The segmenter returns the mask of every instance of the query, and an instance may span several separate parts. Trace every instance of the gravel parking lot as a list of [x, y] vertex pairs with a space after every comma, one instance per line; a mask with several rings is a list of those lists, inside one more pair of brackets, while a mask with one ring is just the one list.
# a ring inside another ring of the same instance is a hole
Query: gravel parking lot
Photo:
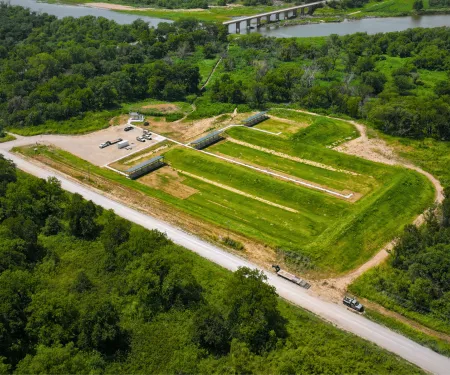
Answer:
[[[124, 157], [154, 145], [166, 139], [161, 136], [152, 134], [152, 141], [138, 142], [135, 137], [142, 135], [142, 129], [138, 127], [133, 127], [133, 130], [128, 131], [124, 131], [125, 126], [121, 125], [107, 128], [90, 134], [74, 136], [52, 135], [48, 135], [36, 136], [27, 138], [33, 142], [44, 144], [52, 144], [94, 164], [99, 166], [103, 166]], [[98, 148], [100, 144], [107, 141], [112, 141], [119, 138], [129, 141], [131, 150], [124, 149], [118, 149], [117, 144], [111, 145], [102, 149]]]

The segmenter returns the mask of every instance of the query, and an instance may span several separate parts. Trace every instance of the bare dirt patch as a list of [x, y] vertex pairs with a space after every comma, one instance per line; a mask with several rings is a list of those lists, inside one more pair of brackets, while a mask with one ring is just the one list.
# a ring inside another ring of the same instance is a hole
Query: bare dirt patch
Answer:
[[171, 195], [181, 199], [186, 199], [198, 192], [198, 190], [184, 184], [182, 182], [186, 179], [175, 170], [168, 166], [165, 166], [138, 179], [139, 182], [154, 188], [159, 189]]
[[213, 131], [229, 124], [233, 120], [232, 116], [223, 117], [223, 122], [220, 118], [222, 115], [204, 119], [192, 121], [183, 121], [167, 122], [161, 119], [150, 119], [150, 130], [154, 132], [168, 137], [179, 142], [186, 143], [202, 136], [211, 131]]
[[152, 104], [146, 105], [141, 108], [146, 109], [156, 109], [161, 112], [165, 113], [176, 112], [180, 111], [180, 109], [177, 105], [170, 103], [165, 103], [163, 104]]

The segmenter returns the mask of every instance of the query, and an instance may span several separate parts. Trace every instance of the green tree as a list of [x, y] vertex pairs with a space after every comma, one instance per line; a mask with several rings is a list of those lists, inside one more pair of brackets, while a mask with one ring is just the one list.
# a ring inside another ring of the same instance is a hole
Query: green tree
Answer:
[[4, 154], [0, 154], [0, 196], [3, 196], [6, 192], [7, 185], [12, 182], [15, 182], [17, 179], [16, 171], [14, 163], [10, 160], [6, 159], [3, 155]]
[[73, 286], [73, 290], [79, 293], [83, 293], [84, 292], [92, 289], [93, 285], [91, 281], [84, 271], [82, 271], [78, 273]]
[[208, 306], [202, 306], [197, 312], [194, 317], [193, 326], [193, 341], [199, 344], [203, 348], [207, 349], [211, 353], [222, 355], [228, 353], [230, 346], [230, 336], [225, 319], [221, 313], [215, 308]]
[[120, 327], [120, 317], [118, 312], [114, 306], [109, 302], [102, 302], [93, 306], [90, 306], [80, 320], [80, 333], [78, 337], [78, 343], [79, 347], [87, 351], [95, 350], [106, 356], [111, 356], [115, 354], [119, 351], [124, 352], [128, 351], [128, 332], [124, 330]]
[[57, 217], [53, 215], [50, 215], [47, 219], [44, 226], [43, 231], [42, 229], [44, 235], [49, 236], [55, 235], [59, 233], [63, 228], [62, 224], [61, 223]]
[[86, 239], [91, 239], [95, 237], [99, 231], [99, 227], [96, 222], [96, 219], [99, 213], [92, 201], [87, 202], [83, 200], [82, 196], [76, 193], [72, 197], [66, 209], [65, 214], [68, 220], [70, 233], [75, 236]]
[[226, 287], [226, 292], [224, 301], [227, 311], [226, 318], [230, 329], [231, 337], [248, 345], [251, 350], [256, 353], [260, 352], [274, 345], [273, 339], [284, 337], [286, 336], [285, 320], [281, 315], [278, 309], [278, 303], [275, 288], [266, 283], [267, 277], [260, 271], [243, 267], [234, 273], [230, 281]]
[[129, 240], [130, 235], [131, 223], [115, 215], [113, 210], [109, 210], [105, 216], [105, 223], [100, 238], [107, 252], [114, 252], [117, 247]]
[[20, 270], [14, 271], [8, 270], [0, 274], [0, 353], [7, 358], [7, 363], [13, 366], [27, 353], [30, 343], [28, 335], [26, 331], [27, 317], [26, 309], [30, 302], [33, 291], [33, 286], [35, 283], [32, 276], [29, 272]]
[[413, 7], [414, 10], [418, 11], [422, 10], [424, 6], [423, 4], [423, 0], [414, 0]]
[[57, 346], [49, 347], [41, 345], [37, 347], [35, 355], [28, 354], [19, 364], [15, 372], [17, 374], [89, 374], [93, 375], [102, 374], [106, 365], [105, 361], [101, 357], [97, 352], [83, 352], [75, 348], [74, 344], [71, 343], [65, 346]]
[[444, 190], [444, 196], [445, 196], [444, 200], [442, 204], [442, 211], [443, 217], [442, 224], [444, 228], [446, 228], [450, 227], [450, 187], [446, 187]]

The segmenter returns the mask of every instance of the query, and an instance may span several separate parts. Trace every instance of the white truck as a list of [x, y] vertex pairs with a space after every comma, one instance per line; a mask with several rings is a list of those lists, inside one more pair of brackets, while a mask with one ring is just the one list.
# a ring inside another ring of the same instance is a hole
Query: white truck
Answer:
[[118, 150], [119, 149], [121, 149], [129, 146], [129, 141], [127, 140], [123, 140], [117, 143]]

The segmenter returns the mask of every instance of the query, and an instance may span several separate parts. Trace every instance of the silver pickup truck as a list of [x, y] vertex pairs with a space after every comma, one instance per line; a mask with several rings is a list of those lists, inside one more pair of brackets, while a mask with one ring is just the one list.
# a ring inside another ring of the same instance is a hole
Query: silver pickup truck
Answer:
[[343, 304], [359, 312], [363, 312], [364, 310], [364, 306], [355, 299], [347, 296], [345, 296], [343, 300]]

